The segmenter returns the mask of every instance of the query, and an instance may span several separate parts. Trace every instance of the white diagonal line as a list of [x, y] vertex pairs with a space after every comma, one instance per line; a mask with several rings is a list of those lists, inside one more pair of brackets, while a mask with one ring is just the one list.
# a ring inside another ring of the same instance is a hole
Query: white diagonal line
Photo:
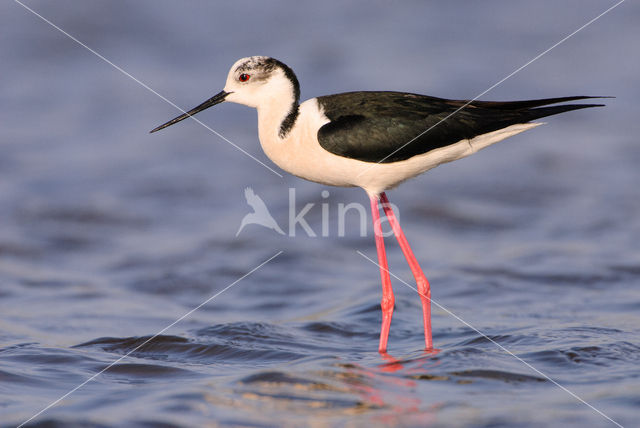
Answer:
[[404, 285], [415, 291], [420, 295], [428, 299], [437, 306], [480, 335], [537, 373], [590, 408], [617, 426], [623, 428], [623, 426], [592, 405], [587, 402], [576, 394], [554, 380], [544, 373], [513, 353], [497, 342], [451, 311], [440, 304], [431, 298], [422, 294], [415, 288], [393, 273], [389, 270], [384, 268], [360, 251], [356, 250], [357, 253], [369, 261], [385, 271], [398, 280]]
[[[18, 0], [13, 1], [18, 4], [60, 32], [78, 44], [83, 47], [108, 64], [166, 102], [181, 112], [186, 114], [186, 111], [132, 75], [70, 34], [59, 27], [52, 22]], [[252, 155], [245, 150], [228, 139], [198, 119], [193, 116], [189, 117], [234, 147], [238, 150], [275, 174], [281, 178], [284, 177], [279, 173]]]
[[30, 422], [41, 414], [57, 404], [64, 399], [96, 378], [96, 377], [105, 372], [125, 358], [169, 329], [229, 289], [265, 265], [284, 252], [280, 251], [251, 270], [221, 290], [210, 297], [200, 304], [183, 315], [175, 321], [170, 324], [139, 345], [111, 363], [101, 370], [93, 375], [77, 386], [51, 403], [28, 419], [21, 423], [18, 427], [19, 428]]
[[[476, 100], [490, 91], [546, 54], [585, 28], [590, 25], [621, 4], [626, 0], [620, 0], [620, 1], [583, 25], [579, 28], [539, 54], [485, 90], [445, 117], [412, 139], [377, 162], [375, 164], [380, 164], [393, 155], [423, 135], [463, 109]], [[374, 166], [370, 166], [357, 174], [360, 176]]]

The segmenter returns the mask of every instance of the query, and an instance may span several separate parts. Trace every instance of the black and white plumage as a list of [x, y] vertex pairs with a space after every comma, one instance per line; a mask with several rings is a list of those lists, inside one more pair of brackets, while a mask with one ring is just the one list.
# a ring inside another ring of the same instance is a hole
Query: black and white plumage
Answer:
[[[223, 101], [235, 102], [257, 108], [258, 112], [260, 142], [266, 154], [282, 169], [306, 179], [329, 185], [362, 187], [371, 195], [376, 195], [440, 164], [464, 157], [503, 139], [539, 125], [532, 120], [572, 110], [600, 106], [600, 104], [547, 105], [596, 97], [580, 96], [509, 102], [472, 101], [452, 100], [399, 92], [352, 92], [318, 97], [299, 103], [300, 85], [292, 69], [274, 58], [256, 56], [240, 59], [231, 68], [223, 91], [188, 112], [156, 128], [152, 132], [162, 129]], [[248, 76], [246, 81], [241, 80], [241, 76]]]
[[517, 124], [527, 123], [533, 120], [571, 110], [596, 106], [592, 104], [554, 106], [538, 108], [546, 105], [588, 98], [583, 96], [509, 102], [494, 102], [451, 100], [409, 93], [391, 92], [352, 92], [318, 97], [318, 101], [330, 122], [321, 127], [318, 133], [319, 144], [328, 151], [338, 155], [367, 162], [377, 162], [390, 163], [405, 160], [417, 155], [454, 144], [465, 139], [470, 140], [481, 135]]
[[294, 72], [280, 61], [267, 57], [256, 56], [239, 59], [231, 68], [223, 91], [186, 113], [156, 128], [152, 132], [162, 129], [223, 101], [228, 101], [255, 107], [258, 112], [259, 140], [266, 155], [281, 168], [297, 176], [327, 185], [361, 187], [369, 194], [383, 290], [382, 317], [379, 351], [385, 352], [394, 303], [379, 217], [380, 202], [415, 278], [422, 303], [426, 349], [432, 349], [429, 284], [412, 251], [387, 199], [385, 191], [440, 164], [462, 158], [506, 138], [540, 125], [532, 120], [573, 110], [595, 107], [602, 104], [555, 104], [597, 97], [579, 96], [508, 102], [496, 102], [452, 100], [399, 92], [352, 92], [318, 97], [299, 103], [300, 87]]

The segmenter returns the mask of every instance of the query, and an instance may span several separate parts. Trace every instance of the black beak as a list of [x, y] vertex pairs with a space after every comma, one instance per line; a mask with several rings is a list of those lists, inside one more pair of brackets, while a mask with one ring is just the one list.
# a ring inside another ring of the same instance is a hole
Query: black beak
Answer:
[[220, 103], [224, 101], [229, 94], [228, 92], [222, 91], [215, 95], [201, 104], [187, 112], [157, 127], [150, 131], [151, 134], [183, 120], [191, 116], [212, 106]]

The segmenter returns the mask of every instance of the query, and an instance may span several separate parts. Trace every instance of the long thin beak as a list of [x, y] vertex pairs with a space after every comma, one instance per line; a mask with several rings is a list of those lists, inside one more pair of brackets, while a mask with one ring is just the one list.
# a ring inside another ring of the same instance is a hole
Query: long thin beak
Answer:
[[228, 92], [222, 91], [209, 99], [187, 112], [157, 127], [150, 131], [150, 133], [153, 133], [174, 124], [179, 122], [191, 116], [212, 106], [220, 103], [224, 101], [229, 94]]

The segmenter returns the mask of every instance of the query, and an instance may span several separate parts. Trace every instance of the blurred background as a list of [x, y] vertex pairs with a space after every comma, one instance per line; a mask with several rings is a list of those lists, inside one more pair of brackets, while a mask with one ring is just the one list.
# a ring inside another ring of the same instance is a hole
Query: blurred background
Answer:
[[[363, 190], [329, 188], [300, 180], [277, 169], [259, 148], [255, 110], [225, 103], [200, 114], [197, 118], [276, 171], [280, 177], [192, 120], [152, 135], [147, 131], [181, 113], [158, 95], [188, 110], [222, 89], [229, 68], [240, 56], [271, 55], [292, 67], [301, 83], [302, 99], [350, 90], [397, 90], [457, 99], [475, 97], [612, 6], [609, 1], [465, 2], [271, 2], [61, 1], [1, 2], [0, 7], [0, 352], [0, 424], [16, 426], [275, 254], [276, 258], [34, 420], [35, 426], [272, 426], [295, 425], [534, 426], [556, 424], [609, 426], [614, 424], [441, 309], [434, 306], [434, 339], [440, 353], [423, 354], [419, 298], [395, 279], [396, 311], [390, 338], [390, 360], [377, 354], [380, 290], [378, 269], [355, 251], [376, 259], [372, 234], [361, 238], [357, 214], [347, 216], [346, 236], [338, 236], [337, 204], [369, 204]], [[484, 95], [483, 100], [510, 100], [578, 95], [611, 95], [604, 108], [583, 110], [545, 119], [548, 124], [497, 144], [470, 157], [436, 169], [390, 192], [414, 250], [432, 284], [433, 299], [618, 422], [631, 424], [640, 399], [637, 383], [640, 257], [640, 172], [638, 54], [640, 6], [627, 0]], [[322, 203], [329, 204], [329, 237], [310, 237], [299, 228], [293, 238], [252, 224], [236, 236], [242, 217], [250, 211], [243, 193], [248, 186], [264, 200], [277, 222], [287, 231], [290, 189], [295, 189], [297, 213], [308, 203], [314, 204], [305, 220], [321, 236]], [[396, 244], [387, 240], [391, 271], [413, 285], [411, 274]]]

